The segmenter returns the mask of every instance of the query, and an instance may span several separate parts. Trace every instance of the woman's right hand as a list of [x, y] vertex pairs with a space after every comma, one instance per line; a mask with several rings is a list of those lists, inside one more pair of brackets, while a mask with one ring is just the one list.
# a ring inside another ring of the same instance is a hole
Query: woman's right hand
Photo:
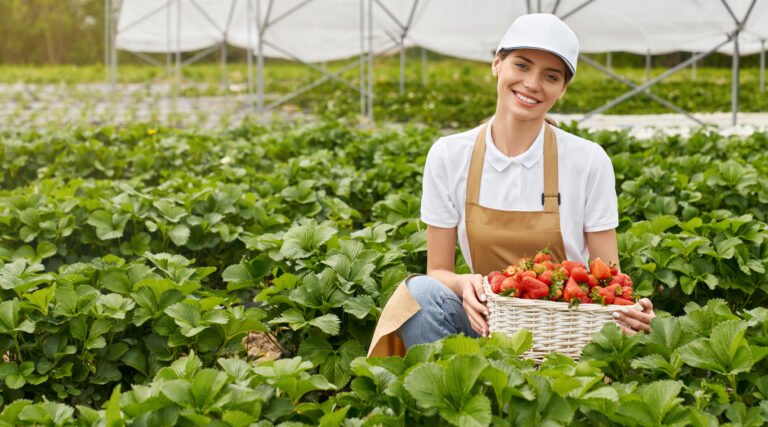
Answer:
[[483, 276], [479, 274], [461, 274], [459, 278], [463, 307], [468, 317], [473, 330], [482, 336], [488, 336], [488, 326], [486, 318], [489, 314], [486, 304], [487, 300], [483, 286]]

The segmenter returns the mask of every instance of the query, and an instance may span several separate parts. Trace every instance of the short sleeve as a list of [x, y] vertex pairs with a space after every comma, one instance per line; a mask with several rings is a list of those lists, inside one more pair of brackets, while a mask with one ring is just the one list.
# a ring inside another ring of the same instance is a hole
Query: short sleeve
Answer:
[[610, 158], [602, 148], [596, 144], [587, 181], [584, 221], [584, 232], [591, 232], [603, 231], [616, 228], [618, 224], [618, 205], [615, 184], [615, 176]]
[[451, 175], [457, 171], [449, 171], [449, 166], [442, 156], [440, 139], [430, 148], [425, 164], [422, 185], [421, 220], [425, 223], [436, 227], [447, 228], [457, 227], [460, 219], [460, 213], [450, 190]]

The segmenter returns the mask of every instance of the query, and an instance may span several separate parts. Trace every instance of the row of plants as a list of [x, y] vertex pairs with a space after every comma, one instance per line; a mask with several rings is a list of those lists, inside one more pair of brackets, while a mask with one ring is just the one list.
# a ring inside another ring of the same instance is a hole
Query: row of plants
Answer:
[[[0, 183], [0, 281], [6, 325], [0, 343], [4, 352], [2, 395], [6, 405], [21, 398], [61, 400], [66, 405], [106, 406], [112, 389], [150, 384], [174, 359], [195, 353], [205, 369], [216, 369], [219, 356], [247, 358], [239, 338], [252, 329], [269, 332], [294, 362], [330, 385], [306, 399], [327, 402], [354, 391], [356, 358], [363, 356], [381, 309], [396, 285], [410, 273], [424, 272], [426, 234], [419, 217], [421, 171], [428, 148], [437, 136], [434, 129], [409, 128], [403, 132], [369, 133], [337, 121], [293, 129], [246, 126], [219, 135], [135, 126], [124, 130], [104, 129], [39, 133], [7, 132], [2, 135], [2, 164], [17, 164]], [[758, 133], [744, 139], [703, 131], [686, 140], [674, 137], [641, 142], [618, 132], [588, 134], [572, 130], [600, 143], [612, 157], [616, 172], [620, 212], [619, 243], [623, 271], [634, 278], [637, 294], [650, 297], [660, 313], [682, 314], [719, 296], [726, 301], [712, 306], [717, 313], [734, 311], [747, 324], [754, 316], [743, 312], [766, 304], [765, 268], [768, 261], [766, 234], [766, 135]], [[394, 415], [384, 408], [355, 409], [359, 403], [330, 403], [310, 418], [295, 416], [298, 400], [279, 404], [288, 415], [272, 418], [244, 411], [258, 420], [316, 422], [324, 415], [361, 419], [375, 411], [397, 419], [451, 420], [418, 405]], [[742, 375], [755, 381], [766, 373], [760, 358], [734, 378], [717, 380], [733, 390]], [[651, 349], [628, 354], [619, 366], [640, 373], [631, 360], [660, 352]], [[50, 402], [30, 405], [26, 411], [73, 411]], [[702, 376], [700, 370], [671, 377], [686, 387]], [[615, 382], [625, 382], [610, 364], [596, 367]], [[719, 421], [734, 420], [725, 409], [708, 411]], [[573, 417], [561, 423], [581, 422], [588, 411], [574, 409]], [[760, 400], [742, 400], [745, 410], [753, 414]], [[181, 408], [174, 419], [204, 423], [205, 418], [183, 417]], [[468, 271], [459, 253], [456, 271]], [[391, 373], [405, 380], [405, 370]], [[511, 417], [503, 408], [496, 417]], [[679, 363], [660, 353], [674, 367]], [[711, 337], [708, 330], [695, 338]], [[606, 408], [606, 417], [618, 416]], [[89, 418], [82, 411], [78, 422]]]
[[[487, 63], [441, 58], [429, 64], [427, 85], [422, 84], [421, 64], [419, 60], [406, 62], [407, 85], [404, 93], [399, 90], [399, 65], [390, 58], [383, 58], [375, 64], [374, 88], [374, 115], [377, 120], [417, 123], [444, 128], [470, 127], [495, 108], [496, 98], [495, 82], [490, 73], [490, 57]], [[727, 112], [731, 110], [731, 69], [698, 69], [695, 80], [687, 71], [681, 71], [653, 86], [650, 92], [687, 111], [698, 112]], [[568, 94], [554, 106], [553, 113], [570, 114], [588, 113], [627, 92], [632, 88], [582, 63], [578, 76], [569, 87]], [[330, 119], [346, 116], [353, 117], [360, 113], [359, 92], [345, 85], [331, 81], [304, 93], [279, 108], [288, 113], [299, 111]], [[248, 93], [246, 69], [235, 66], [229, 71], [228, 84], [221, 84], [220, 68], [207, 65], [194, 65], [183, 69], [185, 83], [180, 92], [185, 97], [244, 95]], [[26, 89], [9, 91], [8, 98], [12, 103], [29, 107], [41, 101], [55, 105], [74, 100], [81, 102], [102, 122], [111, 118], [89, 104], [104, 101], [105, 94], [92, 87], [61, 87], [44, 94], [36, 85]], [[272, 64], [265, 68], [265, 83], [266, 103], [309, 85], [322, 75], [297, 64]], [[58, 82], [63, 80], [102, 83], [104, 73], [91, 68], [77, 69], [15, 69], [11, 67], [0, 71], [0, 80], [14, 81], [22, 74], [25, 81]], [[760, 112], [768, 109], [768, 98], [759, 89], [759, 70], [744, 69], [739, 78], [739, 110], [743, 112]], [[607, 110], [607, 114], [654, 114], [675, 112], [643, 95], [639, 94]], [[118, 93], [117, 99], [122, 99], [126, 109], [149, 98], [165, 99], [171, 89], [170, 83], [162, 82], [139, 91], [132, 86]], [[154, 67], [127, 66], [118, 76], [125, 82], [144, 82], [163, 75], [164, 70]], [[645, 82], [646, 74], [643, 68], [621, 68], [613, 71], [637, 85]], [[359, 71], [352, 69], [342, 75], [354, 88], [358, 87]], [[332, 64], [327, 68], [331, 72], [347, 64]], [[655, 68], [652, 77], [660, 75], [665, 69]], [[87, 122], [88, 116], [79, 118]]]
[[518, 357], [531, 346], [532, 335], [524, 330], [511, 336], [495, 334], [488, 338], [449, 337], [435, 343], [413, 347], [405, 357], [371, 358], [358, 357], [348, 361], [352, 371], [349, 387], [337, 387], [322, 374], [312, 374], [314, 354], [251, 365], [240, 358], [219, 358], [215, 367], [208, 367], [194, 352], [159, 370], [149, 382], [123, 390], [117, 385], [100, 411], [87, 405], [72, 406], [61, 403], [18, 400], [6, 406], [0, 414], [0, 425], [96, 426], [105, 424], [261, 426], [282, 425], [361, 426], [446, 425], [469, 426], [507, 425], [694, 426], [760, 426], [768, 422], [768, 375], [754, 375], [766, 370], [768, 310], [759, 307], [736, 316], [722, 300], [711, 300], [705, 307], [689, 303], [684, 316], [654, 318], [649, 335], [624, 336], [614, 324], [606, 325], [586, 347], [579, 362], [553, 353], [539, 366]]

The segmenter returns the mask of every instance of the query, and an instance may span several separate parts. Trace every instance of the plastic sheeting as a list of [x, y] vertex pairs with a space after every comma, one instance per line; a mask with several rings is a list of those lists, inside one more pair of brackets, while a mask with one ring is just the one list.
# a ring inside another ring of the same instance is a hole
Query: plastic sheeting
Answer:
[[[264, 56], [316, 62], [352, 57], [371, 50], [376, 53], [396, 46], [405, 32], [404, 45], [421, 47], [460, 58], [490, 61], [498, 41], [514, 18], [529, 11], [528, 4], [537, 10], [557, 13], [572, 27], [580, 40], [582, 52], [591, 53], [614, 51], [658, 54], [676, 51], [705, 52], [726, 41], [738, 26], [731, 12], [739, 21], [743, 20], [753, 0], [580, 0], [378, 0], [167, 0], [123, 0], [117, 30], [116, 45], [118, 49], [142, 52], [168, 52], [200, 50], [223, 42], [242, 48], [251, 47], [256, 55], [260, 35], [263, 31], [262, 52]], [[768, 0], [756, 0], [739, 37], [739, 54], [744, 55], [758, 53], [761, 48], [760, 40], [768, 40]], [[371, 32], [360, 22], [367, 19], [370, 6], [373, 19]], [[735, 44], [727, 43], [717, 50], [732, 55]], [[413, 13], [410, 27], [404, 29]]]

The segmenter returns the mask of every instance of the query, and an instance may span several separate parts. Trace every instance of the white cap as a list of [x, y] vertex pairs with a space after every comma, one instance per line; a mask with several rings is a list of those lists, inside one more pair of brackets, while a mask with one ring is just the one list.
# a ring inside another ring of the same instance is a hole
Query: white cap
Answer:
[[556, 15], [545, 13], [523, 15], [517, 18], [509, 28], [499, 44], [496, 53], [502, 50], [519, 49], [536, 49], [550, 52], [559, 56], [575, 76], [579, 49], [579, 42], [574, 32], [561, 20]]

